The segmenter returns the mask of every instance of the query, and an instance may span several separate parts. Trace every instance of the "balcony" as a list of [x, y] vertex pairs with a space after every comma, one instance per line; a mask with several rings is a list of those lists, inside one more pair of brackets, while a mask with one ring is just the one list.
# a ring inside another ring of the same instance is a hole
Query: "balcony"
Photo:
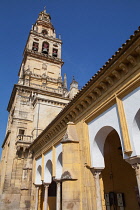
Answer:
[[48, 60], [48, 61], [56, 63], [60, 63], [63, 64], [64, 63], [63, 60], [57, 57], [52, 56], [47, 54], [44, 54], [44, 53], [32, 50], [26, 49], [25, 52], [26, 53], [38, 58], [39, 57], [42, 59]]
[[41, 85], [33, 83], [30, 83], [30, 86], [35, 88], [47, 91], [52, 93], [56, 93], [62, 95], [63, 93], [63, 89], [61, 88], [56, 88], [58, 89], [54, 88], [48, 87]]
[[33, 142], [32, 141], [32, 136], [27, 135], [23, 135], [19, 134], [17, 137], [17, 141], [29, 143]]
[[17, 151], [20, 151], [22, 149], [23, 151], [27, 150], [25, 149], [28, 148], [30, 145], [32, 141], [32, 136], [27, 135], [23, 135], [19, 134], [17, 137], [16, 145]]

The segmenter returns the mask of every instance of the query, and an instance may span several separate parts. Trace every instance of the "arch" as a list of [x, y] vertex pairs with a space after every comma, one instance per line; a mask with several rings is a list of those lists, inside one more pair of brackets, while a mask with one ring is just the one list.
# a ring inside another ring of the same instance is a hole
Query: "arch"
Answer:
[[58, 157], [57, 159], [56, 166], [56, 176], [58, 179], [61, 178], [62, 172], [62, 152], [61, 152]]
[[44, 181], [47, 183], [51, 183], [52, 179], [52, 161], [49, 159], [46, 164], [45, 167], [45, 174]]
[[58, 57], [58, 49], [54, 48], [53, 47], [53, 52], [52, 53], [53, 57]]
[[49, 43], [47, 42], [43, 42], [42, 45], [42, 53], [47, 54], [49, 53]]
[[92, 155], [92, 167], [99, 168], [103, 168], [105, 167], [104, 158], [104, 147], [105, 141], [108, 135], [109, 135], [112, 130], [116, 130], [113, 127], [109, 126], [105, 126], [101, 128], [97, 133], [94, 139], [92, 146], [92, 151], [91, 149]]
[[136, 114], [134, 118], [132, 128], [132, 133], [133, 141], [135, 148], [137, 156], [138, 155], [140, 155], [139, 149], [140, 147], [140, 109], [139, 109]]
[[33, 42], [32, 49], [34, 51], [38, 51], [39, 45], [39, 43], [35, 42]]
[[[120, 138], [115, 130], [113, 130], [107, 137], [105, 141], [104, 148], [104, 156], [105, 166], [104, 170], [101, 171], [103, 183], [104, 189], [103, 187], [102, 193], [109, 194], [109, 195], [113, 194], [110, 192], [113, 192], [114, 196], [118, 197], [120, 192], [124, 194], [125, 196], [125, 210], [133, 209], [138, 210], [138, 204], [136, 198], [135, 190], [134, 190], [137, 185], [136, 179], [135, 172], [131, 165], [124, 160], [122, 154], [122, 150]], [[114, 202], [113, 209], [118, 209], [118, 204]]]
[[36, 175], [36, 184], [42, 184], [41, 180], [42, 168], [40, 164], [37, 168]]

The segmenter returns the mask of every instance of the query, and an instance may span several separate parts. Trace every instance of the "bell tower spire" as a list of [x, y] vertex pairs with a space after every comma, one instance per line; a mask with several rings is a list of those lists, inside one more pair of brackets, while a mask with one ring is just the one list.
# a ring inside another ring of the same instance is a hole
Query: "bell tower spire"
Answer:
[[[32, 86], [34, 87], [40, 85], [41, 88], [42, 84], [44, 89], [44, 84], [48, 89], [51, 88], [57, 89], [56, 92], [58, 91], [58, 80], [61, 74], [61, 68], [63, 64], [63, 62], [61, 58], [61, 49], [62, 43], [61, 39], [57, 38], [56, 35], [54, 27], [51, 22], [51, 18], [50, 14], [46, 13], [46, 9], [45, 7], [43, 11], [39, 13], [38, 17], [29, 34], [29, 36], [23, 53], [24, 57], [19, 73], [19, 84]], [[29, 65], [30, 67], [30, 76], [25, 74], [28, 68]], [[63, 92], [62, 83], [61, 85], [61, 92], [63, 96]], [[46, 75], [46, 82], [44, 83], [44, 74]], [[59, 93], [60, 91], [60, 81], [59, 83]], [[43, 74], [43, 79], [42, 77]]]

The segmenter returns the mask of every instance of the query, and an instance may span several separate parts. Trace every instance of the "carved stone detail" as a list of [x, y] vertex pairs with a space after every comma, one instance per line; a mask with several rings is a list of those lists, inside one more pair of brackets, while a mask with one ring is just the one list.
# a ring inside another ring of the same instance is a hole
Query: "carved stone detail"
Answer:
[[103, 82], [101, 82], [100, 85], [103, 89], [104, 90], [106, 91], [107, 89], [107, 87], [105, 83]]
[[76, 113], [72, 111], [71, 110], [70, 115], [73, 117], [71, 118], [75, 118], [76, 117]]
[[99, 88], [95, 88], [94, 91], [94, 92], [98, 94], [98, 96], [102, 96], [100, 95], [102, 94]]
[[120, 70], [121, 68], [125, 74], [126, 73], [128, 72], [128, 69], [127, 65], [126, 65], [122, 63], [119, 65]]
[[84, 100], [86, 100], [88, 104], [91, 104], [92, 101], [91, 100], [88, 96], [84, 98], [86, 99]]
[[140, 53], [140, 46], [138, 46], [135, 50], [139, 55]]
[[132, 168], [135, 169], [136, 175], [136, 176], [140, 175], [140, 163], [134, 163], [136, 164], [132, 164]]
[[90, 94], [89, 92], [89, 96], [91, 96], [94, 101], [95, 101], [97, 97], [96, 96], [95, 94], [91, 92]]
[[[80, 104], [75, 107], [81, 112], [83, 110], [81, 105]], [[75, 112], [75, 109], [74, 110]]]
[[136, 58], [135, 60], [134, 56], [130, 55], [127, 57], [127, 59], [134, 67], [136, 64]]
[[106, 77], [106, 81], [112, 86], [114, 83], [111, 77]]
[[87, 107], [87, 105], [85, 101], [81, 101], [82, 106], [85, 108]]
[[119, 80], [121, 78], [120, 73], [116, 70], [115, 70], [111, 73]]

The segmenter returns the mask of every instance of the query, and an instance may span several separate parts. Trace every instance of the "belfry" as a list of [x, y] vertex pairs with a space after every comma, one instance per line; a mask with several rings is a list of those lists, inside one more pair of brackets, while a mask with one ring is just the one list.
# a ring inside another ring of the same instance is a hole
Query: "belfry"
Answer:
[[62, 79], [61, 70], [63, 63], [61, 56], [61, 47], [62, 43], [61, 39], [56, 36], [55, 30], [52, 24], [50, 15], [44, 10], [39, 15], [29, 34], [24, 50], [22, 63], [20, 67], [18, 83], [14, 86], [8, 106], [9, 116], [5, 139], [2, 146], [3, 150], [0, 165], [0, 206], [1, 210], [90, 210], [139, 210], [140, 206], [140, 27], [129, 38], [100, 69], [80, 91], [78, 91], [78, 83], [73, 79], [68, 90], [66, 73]]

